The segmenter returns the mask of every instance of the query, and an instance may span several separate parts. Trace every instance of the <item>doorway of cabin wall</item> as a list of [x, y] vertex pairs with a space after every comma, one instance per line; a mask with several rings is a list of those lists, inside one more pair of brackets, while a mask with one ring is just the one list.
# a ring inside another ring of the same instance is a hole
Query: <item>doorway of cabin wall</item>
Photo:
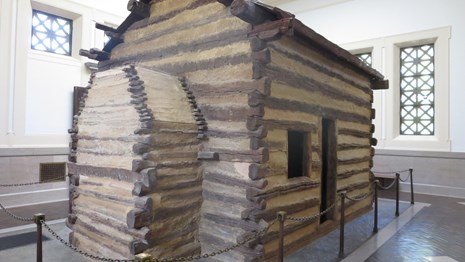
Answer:
[[[320, 212], [324, 211], [333, 204], [335, 200], [336, 186], [337, 162], [337, 148], [335, 120], [324, 118], [322, 120], [322, 139], [321, 143], [322, 151], [322, 159], [321, 182], [321, 201]], [[320, 223], [333, 219], [334, 212], [332, 211], [320, 216]]]

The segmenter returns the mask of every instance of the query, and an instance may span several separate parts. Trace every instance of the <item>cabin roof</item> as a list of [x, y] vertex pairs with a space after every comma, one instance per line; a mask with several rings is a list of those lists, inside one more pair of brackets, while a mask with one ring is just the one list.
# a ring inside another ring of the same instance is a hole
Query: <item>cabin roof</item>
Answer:
[[[257, 36], [261, 38], [270, 38], [285, 34], [289, 36], [301, 39], [305, 42], [309, 43], [339, 60], [348, 64], [358, 71], [369, 76], [374, 84], [372, 89], [387, 89], [388, 85], [387, 80], [383, 80], [384, 76], [376, 70], [367, 65], [359, 59], [346, 50], [333, 43], [304, 24], [292, 14], [276, 7], [268, 5], [256, 0], [216, 0], [219, 2], [230, 7], [231, 13], [241, 19], [253, 25], [252, 30], [248, 36]], [[145, 18], [142, 15], [132, 12], [126, 19], [114, 32], [121, 34], [128, 30], [132, 24]], [[110, 53], [113, 48], [119, 43], [112, 39], [104, 48], [104, 51]], [[140, 0], [140, 2], [148, 6], [149, 0]], [[135, 0], [129, 0], [132, 2], [138, 2]]]

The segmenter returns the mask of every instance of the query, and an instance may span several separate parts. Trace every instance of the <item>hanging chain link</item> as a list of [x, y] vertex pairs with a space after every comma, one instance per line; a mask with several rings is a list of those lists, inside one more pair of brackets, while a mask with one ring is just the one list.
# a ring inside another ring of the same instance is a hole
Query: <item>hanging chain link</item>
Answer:
[[410, 178], [411, 174], [410, 174], [404, 179], [402, 179], [399, 175], [399, 180], [403, 182], [407, 182]]
[[101, 261], [118, 262], [134, 262], [134, 260], [132, 259], [114, 259], [101, 257], [96, 255], [90, 254], [76, 247], [69, 243], [58, 235], [55, 231], [53, 231], [47, 223], [43, 220], [39, 221], [41, 222], [42, 226], [46, 228], [53, 237], [54, 237], [60, 242], [69, 248], [73, 251], [82, 255], [88, 258], [89, 258]]
[[377, 184], [378, 188], [382, 189], [383, 190], [387, 190], [393, 187], [396, 182], [395, 178], [394, 180], [389, 186], [385, 187], [380, 185], [379, 183]]
[[349, 200], [357, 202], [357, 201], [361, 201], [366, 199], [373, 194], [373, 191], [368, 192], [370, 193], [366, 193], [364, 194], [359, 196], [351, 197], [350, 196], [346, 194], [345, 197]]
[[27, 218], [19, 216], [16, 215], [7, 210], [0, 202], [0, 208], [8, 215], [14, 219], [21, 221], [28, 222], [34, 221], [34, 218]]
[[304, 221], [311, 221], [318, 218], [323, 215], [327, 213], [336, 206], [336, 201], [338, 200], [335, 200], [333, 204], [328, 207], [328, 208], [321, 212], [310, 216], [304, 217], [297, 217], [287, 216], [286, 219], [303, 222]]
[[64, 180], [63, 177], [58, 177], [60, 178], [55, 178], [41, 181], [35, 182], [26, 183], [8, 184], [0, 184], [0, 187], [13, 187], [26, 186], [40, 184], [56, 181], [60, 180], [62, 181], [66, 181], [66, 177]]
[[184, 257], [172, 258], [157, 259], [157, 258], [152, 259], [152, 262], [172, 262], [191, 261], [200, 259], [204, 258], [204, 259], [225, 253], [244, 245], [245, 244], [250, 241], [257, 238], [262, 237], [268, 230], [277, 220], [278, 219], [275, 219], [265, 228], [261, 230], [256, 232], [252, 235], [239, 242], [235, 244], [220, 250], [213, 251], [213, 252], [201, 255]]

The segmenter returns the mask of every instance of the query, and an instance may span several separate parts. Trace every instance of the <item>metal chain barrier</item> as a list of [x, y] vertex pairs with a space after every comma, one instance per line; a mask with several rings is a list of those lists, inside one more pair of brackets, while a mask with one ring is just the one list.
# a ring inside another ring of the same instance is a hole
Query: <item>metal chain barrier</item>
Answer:
[[268, 230], [277, 220], [275, 219], [265, 228], [261, 230], [256, 232], [252, 235], [239, 242], [235, 244], [220, 250], [213, 251], [213, 252], [201, 255], [192, 256], [175, 258], [166, 258], [162, 259], [152, 258], [151, 262], [166, 262], [191, 261], [200, 259], [204, 259], [212, 257], [228, 252], [241, 246], [252, 240], [263, 236]]
[[380, 185], [379, 183], [376, 185], [377, 187], [383, 190], [388, 190], [394, 186], [396, 182], [395, 178], [392, 183], [389, 185], [385, 187]]
[[66, 179], [64, 181], [62, 177], [58, 178], [55, 178], [41, 181], [35, 182], [24, 183], [10, 184], [0, 184], [0, 187], [13, 187], [26, 186], [39, 184], [51, 182], [60, 180], [64, 182]]
[[403, 182], [406, 182], [410, 179], [411, 175], [410, 174], [404, 179], [403, 179], [399, 177], [399, 180]]
[[[338, 199], [336, 199], [333, 204], [328, 207], [328, 208], [321, 212], [320, 213], [305, 217], [298, 217], [286, 216], [286, 220], [287, 219], [294, 221], [298, 221], [302, 222], [307, 221], [311, 221], [320, 217], [327, 213], [336, 206], [336, 202]], [[337, 197], [339, 198], [339, 196]]]
[[347, 195], [345, 195], [345, 199], [346, 198], [349, 200], [357, 202], [357, 201], [361, 201], [366, 199], [373, 194], [373, 191], [371, 191], [371, 192], [363, 194], [364, 195], [354, 196], [356, 197], [351, 197]]
[[[239, 242], [235, 244], [220, 250], [217, 250], [207, 254], [193, 256], [173, 258], [166, 258], [160, 259], [154, 258], [150, 261], [157, 262], [162, 262], [185, 261], [191, 261], [211, 257], [228, 252], [241, 246], [252, 240], [262, 236], [276, 221], [275, 219], [265, 228], [261, 230], [256, 232], [252, 235]], [[89, 258], [101, 261], [118, 262], [134, 262], [134, 259], [114, 259], [102, 257], [87, 253], [74, 246], [62, 238], [54, 231], [50, 227], [43, 219], [41, 222], [44, 227], [48, 230], [50, 234], [54, 237], [60, 242], [75, 252]]]
[[21, 221], [27, 222], [31, 222], [35, 220], [32, 218], [27, 218], [16, 215], [7, 210], [0, 202], [0, 208], [8, 215], [14, 219]]
[[42, 225], [44, 227], [48, 230], [50, 234], [54, 237], [60, 242], [75, 252], [80, 254], [88, 258], [89, 258], [101, 261], [118, 262], [132, 262], [135, 260], [131, 259], [116, 259], [106, 258], [91, 254], [88, 253], [79, 249], [68, 242], [59, 236], [56, 232], [52, 230], [48, 224], [43, 220], [39, 221]]

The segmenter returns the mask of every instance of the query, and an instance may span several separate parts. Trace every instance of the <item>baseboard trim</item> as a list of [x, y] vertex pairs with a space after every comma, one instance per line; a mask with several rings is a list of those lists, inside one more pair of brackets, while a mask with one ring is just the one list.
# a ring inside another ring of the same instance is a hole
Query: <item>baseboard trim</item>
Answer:
[[54, 202], [65, 201], [69, 199], [69, 190], [66, 186], [61, 188], [56, 188], [45, 190], [41, 190], [25, 192], [18, 193], [4, 194], [0, 195], [0, 203], [6, 208], [12, 208], [26, 206], [48, 203]]
[[[424, 184], [420, 184], [414, 183], [414, 193], [424, 194], [458, 198], [464, 198], [465, 200], [465, 188], [452, 187], [446, 186], [436, 185]], [[410, 193], [410, 182], [401, 182], [400, 185], [400, 191]]]

